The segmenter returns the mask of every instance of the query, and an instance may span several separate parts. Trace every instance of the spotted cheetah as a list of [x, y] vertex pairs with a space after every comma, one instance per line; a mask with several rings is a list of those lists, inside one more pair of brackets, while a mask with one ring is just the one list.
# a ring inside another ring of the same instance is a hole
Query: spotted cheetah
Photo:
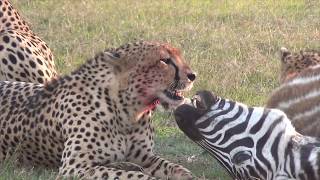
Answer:
[[320, 53], [314, 50], [308, 50], [304, 51], [302, 50], [298, 53], [294, 53], [290, 52], [287, 48], [283, 47], [282, 47], [280, 51], [281, 51], [281, 58], [280, 56], [281, 61], [280, 82], [283, 83], [293, 78], [299, 74], [303, 71], [313, 66], [319, 65], [320, 63]]
[[27, 23], [13, 7], [8, 0], [0, 0], [0, 80], [19, 81], [39, 83], [45, 83], [57, 75], [52, 53], [47, 44], [36, 35], [32, 31]]
[[[183, 92], [189, 90], [192, 86], [196, 76], [185, 62], [179, 50], [168, 44], [155, 42], [141, 41], [133, 43], [129, 43], [116, 49], [110, 49], [100, 53], [69, 75], [62, 76], [49, 82], [45, 85], [21, 82], [0, 82], [0, 160], [16, 152], [20, 164], [37, 165], [52, 167], [59, 167], [59, 175], [64, 176], [75, 176], [86, 179], [111, 179], [115, 178], [124, 179], [192, 179], [191, 172], [181, 166], [170, 162], [154, 154], [154, 128], [150, 118], [153, 110], [158, 103], [168, 104], [175, 107], [184, 102]], [[127, 171], [110, 167], [109, 165], [115, 162], [131, 162], [142, 167], [144, 172]]]

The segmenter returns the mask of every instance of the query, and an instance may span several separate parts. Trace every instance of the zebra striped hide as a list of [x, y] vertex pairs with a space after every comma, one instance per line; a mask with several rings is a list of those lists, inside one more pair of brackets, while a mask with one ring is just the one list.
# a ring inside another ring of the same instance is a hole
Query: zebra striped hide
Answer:
[[320, 93], [319, 89], [320, 79], [320, 52], [314, 51], [302, 51], [299, 53], [295, 53], [291, 52], [285, 48], [281, 48], [281, 85], [272, 92], [266, 104], [266, 107], [280, 109], [285, 112], [292, 122], [298, 132], [306, 135], [320, 137]]
[[234, 179], [241, 180], [285, 180], [289, 179], [308, 180], [315, 180], [320, 179], [320, 171], [319, 167], [320, 161], [320, 143], [319, 139], [302, 135], [296, 132], [290, 121], [282, 111], [275, 109], [269, 109], [261, 107], [249, 107], [243, 104], [219, 97], [208, 91], [202, 91], [197, 93], [192, 104], [184, 104], [178, 107], [175, 112], [175, 118], [180, 129], [193, 141], [211, 154], [228, 172]]

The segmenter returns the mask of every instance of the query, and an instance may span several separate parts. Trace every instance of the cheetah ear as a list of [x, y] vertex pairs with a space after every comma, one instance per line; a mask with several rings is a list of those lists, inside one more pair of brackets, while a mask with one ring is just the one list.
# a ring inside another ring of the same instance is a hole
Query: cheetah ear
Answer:
[[283, 47], [281, 47], [280, 51], [281, 61], [285, 63], [285, 60], [287, 56], [291, 54], [291, 53], [287, 48]]
[[112, 60], [116, 61], [120, 59], [120, 55], [118, 53], [114, 53], [106, 51], [103, 53]]
[[303, 59], [305, 55], [305, 54], [303, 50], [300, 50], [300, 54], [302, 57]]
[[109, 55], [110, 57], [114, 59], [115, 58], [120, 58], [120, 54], [117, 52], [115, 48], [107, 48], [109, 49], [105, 49], [104, 52], [105, 53]]
[[106, 61], [108, 61], [108, 63], [113, 65], [115, 70], [118, 72], [121, 72], [121, 66], [122, 66], [121, 64], [122, 62], [119, 54], [117, 53], [113, 53], [108, 51], [104, 51], [106, 52], [103, 52], [103, 57], [105, 58], [102, 58]]

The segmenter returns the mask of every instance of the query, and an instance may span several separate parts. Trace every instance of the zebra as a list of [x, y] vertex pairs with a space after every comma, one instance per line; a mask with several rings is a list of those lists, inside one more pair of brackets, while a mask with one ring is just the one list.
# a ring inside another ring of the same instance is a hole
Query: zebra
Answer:
[[179, 128], [193, 141], [204, 149], [220, 163], [227, 171], [233, 179], [240, 180], [286, 180], [290, 179], [307, 180], [315, 180], [320, 179], [320, 155], [320, 139], [314, 137], [304, 136], [297, 132], [283, 111], [276, 109], [270, 109], [262, 107], [250, 107], [244, 104], [223, 98], [215, 95], [209, 91], [200, 91], [194, 97], [191, 104], [184, 104], [180, 106], [175, 110], [174, 115]]

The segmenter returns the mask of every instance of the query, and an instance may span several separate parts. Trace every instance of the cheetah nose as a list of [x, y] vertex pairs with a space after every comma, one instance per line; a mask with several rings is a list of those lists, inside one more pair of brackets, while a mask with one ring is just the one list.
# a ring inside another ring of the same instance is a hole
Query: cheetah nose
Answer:
[[194, 81], [196, 78], [196, 74], [194, 73], [189, 73], [188, 75], [187, 73], [187, 77], [190, 81]]

